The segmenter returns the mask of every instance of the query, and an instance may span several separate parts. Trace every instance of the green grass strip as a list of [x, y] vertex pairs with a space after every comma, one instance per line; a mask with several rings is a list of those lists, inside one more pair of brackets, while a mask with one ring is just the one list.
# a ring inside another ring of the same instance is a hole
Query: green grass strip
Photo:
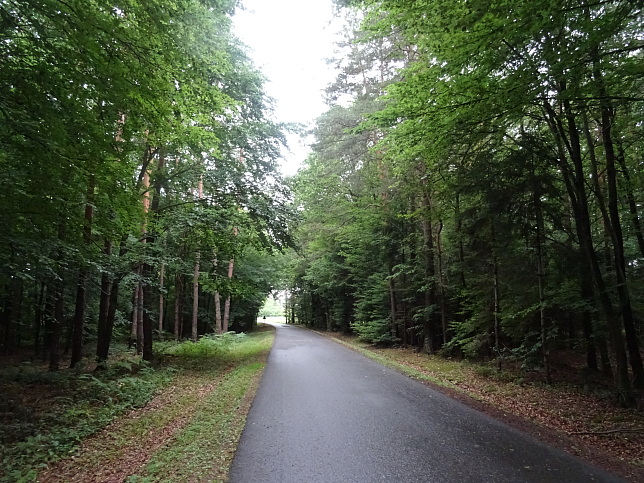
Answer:
[[183, 410], [193, 414], [192, 420], [180, 433], [172, 443], [153, 454], [145, 467], [136, 475], [131, 476], [126, 480], [131, 483], [151, 482], [198, 481], [225, 481], [235, 448], [244, 426], [246, 415], [244, 405], [248, 393], [261, 374], [264, 366], [262, 362], [249, 362], [225, 375], [220, 384], [196, 407], [187, 406]]

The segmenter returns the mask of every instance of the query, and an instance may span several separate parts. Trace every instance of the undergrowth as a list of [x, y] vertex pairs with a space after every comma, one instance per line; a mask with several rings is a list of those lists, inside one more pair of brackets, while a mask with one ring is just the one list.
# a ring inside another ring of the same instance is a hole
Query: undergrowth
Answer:
[[206, 336], [195, 342], [159, 342], [155, 348], [157, 361], [153, 367], [136, 357], [129, 357], [109, 364], [104, 371], [86, 372], [71, 370], [48, 373], [41, 365], [25, 363], [0, 369], [0, 482], [23, 482], [34, 481], [38, 473], [50, 463], [71, 456], [84, 439], [103, 428], [126, 411], [143, 406], [157, 393], [186, 371], [200, 371], [207, 367], [228, 365], [243, 358], [249, 350], [243, 342], [248, 337], [244, 334], [227, 334], [223, 336]]

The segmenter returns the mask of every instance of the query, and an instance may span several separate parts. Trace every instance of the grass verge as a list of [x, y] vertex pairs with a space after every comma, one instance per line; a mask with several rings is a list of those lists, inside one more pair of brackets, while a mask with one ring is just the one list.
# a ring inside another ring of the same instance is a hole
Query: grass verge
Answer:
[[[29, 385], [35, 384], [37, 397], [26, 397], [12, 404], [22, 406], [25, 413], [12, 428], [0, 427], [0, 456], [4, 464], [0, 469], [0, 481], [23, 482], [35, 481], [50, 482], [123, 481], [130, 476], [141, 472], [130, 481], [154, 481], [154, 471], [147, 469], [157, 456], [185, 438], [220, 438], [224, 443], [215, 448], [212, 443], [200, 445], [203, 455], [218, 461], [217, 474], [225, 475], [245, 418], [242, 408], [244, 399], [260, 375], [273, 338], [273, 332], [269, 327], [250, 335], [243, 334], [204, 338], [197, 343], [158, 344], [158, 361], [154, 368], [143, 365], [137, 359], [115, 364], [105, 373], [91, 374], [66, 371], [52, 376], [35, 370], [26, 375], [12, 379], [1, 373], [0, 385], [11, 385], [16, 393], [30, 394]], [[210, 433], [213, 427], [204, 415], [214, 412], [213, 417], [228, 422], [220, 425], [214, 435]], [[19, 435], [14, 430], [22, 424], [27, 425]], [[205, 427], [201, 437], [195, 428]], [[39, 378], [46, 382], [29, 382]], [[189, 481], [202, 481], [188, 476]], [[162, 481], [174, 481], [164, 477]]]

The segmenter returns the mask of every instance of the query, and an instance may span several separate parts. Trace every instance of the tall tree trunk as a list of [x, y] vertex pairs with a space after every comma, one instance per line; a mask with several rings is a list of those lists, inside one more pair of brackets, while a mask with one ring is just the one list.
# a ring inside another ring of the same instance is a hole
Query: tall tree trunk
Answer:
[[[586, 190], [586, 178], [581, 151], [580, 138], [576, 123], [575, 116], [569, 101], [563, 100], [563, 106], [568, 128], [565, 128], [561, 119], [547, 102], [543, 104], [548, 114], [548, 121], [558, 143], [560, 152], [559, 163], [571, 200], [580, 247], [586, 260], [599, 298], [599, 305], [605, 317], [616, 362], [616, 385], [624, 398], [631, 399], [631, 385], [628, 375], [628, 364], [619, 322], [615, 314], [612, 302], [601, 269], [597, 254], [593, 245], [589, 208]], [[572, 162], [572, 167], [567, 164], [567, 157], [563, 151], [563, 143], [566, 148]], [[566, 89], [565, 83], [561, 82], [560, 89], [563, 94]]]
[[45, 298], [46, 288], [46, 284], [41, 281], [39, 295], [37, 289], [37, 284], [34, 290], [35, 301], [34, 306], [35, 306], [34, 319], [34, 354], [37, 358], [40, 354], [41, 344], [41, 333], [43, 322], [43, 306]]
[[158, 327], [159, 333], [163, 333], [164, 311], [164, 292], [163, 294], [164, 288], [165, 268], [165, 264], [166, 263], [162, 262], [160, 270], [159, 279], [160, 289], [159, 300], [159, 304]]
[[183, 293], [183, 276], [178, 271], [175, 276], [175, 292], [174, 315], [174, 336], [176, 341], [179, 341], [181, 337], [182, 317]]
[[223, 332], [222, 318], [221, 307], [221, 299], [220, 294], [217, 290], [214, 295], [215, 311], [215, 328], [216, 334], [222, 334]]
[[58, 371], [60, 367], [60, 358], [59, 354], [60, 348], [60, 340], [64, 318], [64, 284], [63, 280], [58, 280], [54, 283], [53, 294], [53, 316], [50, 320], [49, 337], [49, 371], [54, 372]]
[[[136, 350], [137, 354], [142, 354], [144, 345], [144, 326], [145, 300], [144, 283], [140, 281], [137, 286], [137, 292], [138, 292], [136, 309], [137, 313], [136, 338]], [[143, 278], [145, 275], [144, 268], [141, 266], [141, 271]]]
[[[214, 294], [215, 316], [215, 333], [219, 335], [223, 333], [222, 317], [221, 308], [221, 298], [218, 289]], [[218, 259], [217, 255], [215, 251], [213, 251], [213, 258], [212, 262], [215, 275], [218, 264]]]
[[195, 257], [195, 262], [193, 278], [193, 308], [192, 312], [191, 335], [192, 340], [196, 343], [198, 336], [198, 321], [199, 299], [199, 284], [200, 262], [200, 252], [196, 252]]
[[[596, 346], [597, 334], [594, 333], [592, 322], [592, 316], [589, 308], [584, 308], [582, 315], [582, 326], [586, 349], [586, 360], [588, 369], [598, 370]], [[581, 283], [581, 299], [590, 304], [592, 304], [592, 287], [590, 279], [586, 276], [582, 276]], [[609, 375], [612, 375], [612, 369], [609, 364], [608, 367], [602, 365], [602, 370]]]
[[[102, 332], [103, 338], [99, 339], [97, 346], [97, 358], [99, 361], [103, 360], [107, 360], [111, 343], [116, 316], [119, 295], [120, 285], [122, 278], [125, 274], [121, 274], [113, 279], [111, 283], [110, 292], [105, 330]], [[119, 258], [123, 258], [127, 252], [127, 234], [120, 240]]]
[[626, 183], [626, 195], [633, 228], [638, 244], [639, 251], [641, 257], [644, 257], [644, 232], [642, 231], [642, 227], [635, 198], [633, 191], [633, 187], [629, 169], [626, 164], [625, 155], [623, 148], [620, 144], [618, 150], [619, 154], [617, 157], [620, 167]]
[[[109, 351], [109, 340], [111, 336], [111, 332], [112, 328], [108, 326], [108, 316], [110, 307], [111, 291], [113, 287], [111, 276], [106, 270], [101, 274], [101, 290], [99, 304], [99, 308], [97, 332], [97, 343], [96, 356], [99, 366], [103, 366], [107, 359]], [[112, 243], [110, 239], [106, 238], [104, 244], [103, 252], [107, 259], [112, 255]]]
[[390, 315], [390, 323], [391, 321], [390, 333], [392, 338], [396, 338], [396, 332], [397, 322], [396, 318], [397, 310], [396, 289], [392, 269], [391, 262], [389, 267], [388, 286], [389, 295]]
[[23, 281], [20, 277], [14, 276], [9, 287], [9, 293], [7, 297], [7, 303], [4, 310], [4, 316], [6, 324], [5, 329], [3, 345], [3, 352], [7, 354], [12, 354], [16, 345], [16, 327], [20, 326], [23, 286]]
[[436, 307], [435, 258], [435, 253], [433, 241], [433, 229], [431, 221], [431, 203], [428, 194], [424, 193], [421, 200], [421, 205], [423, 209], [422, 227], [423, 239], [423, 251], [425, 282], [426, 286], [425, 293], [424, 339], [423, 346], [423, 352], [430, 354], [434, 354], [436, 347], [436, 326], [435, 319]]
[[635, 326], [626, 274], [626, 268], [622, 230], [619, 215], [619, 204], [617, 186], [617, 175], [614, 148], [612, 140], [611, 128], [613, 117], [610, 107], [606, 105], [605, 99], [602, 108], [602, 123], [601, 127], [606, 161], [606, 171], [608, 183], [608, 208], [610, 216], [611, 234], [615, 260], [617, 280], [617, 288], [630, 363], [633, 374], [633, 386], [637, 389], [644, 389], [644, 365], [640, 354], [638, 338]]
[[[541, 203], [541, 190], [537, 188], [535, 182], [535, 189], [533, 189], [533, 202], [535, 206], [536, 228], [537, 228], [536, 239], [537, 273], [540, 310], [540, 329], [542, 349], [542, 357], [546, 384], [552, 384], [549, 355], [549, 347], [547, 333], [545, 287], [546, 281], [543, 250], [543, 239], [545, 231], [543, 213]], [[536, 174], [533, 166], [533, 179]]]
[[438, 265], [438, 297], [440, 308], [440, 313], [442, 332], [442, 342], [445, 346], [449, 341], [451, 337], [449, 332], [447, 310], [445, 287], [445, 284], [443, 276], [443, 255], [442, 250], [441, 235], [443, 228], [443, 224], [442, 220], [439, 220], [439, 227], [436, 236], [436, 249]]
[[[71, 355], [70, 368], [74, 368], [76, 364], [82, 360], [82, 352], [84, 329], [86, 306], [86, 288], [89, 271], [87, 263], [82, 261], [82, 266], [79, 270], [72, 333], [72, 351]], [[93, 174], [89, 176], [84, 218], [83, 243], [88, 249], [92, 242], [92, 230], [94, 198], [96, 179]]]
[[[54, 372], [58, 371], [60, 367], [60, 358], [59, 354], [60, 346], [60, 339], [64, 317], [65, 306], [64, 303], [64, 281], [62, 264], [64, 255], [61, 250], [57, 255], [58, 268], [59, 272], [57, 278], [52, 282], [51, 299], [49, 315], [46, 320], [48, 323], [47, 332], [49, 359], [49, 371]], [[58, 229], [58, 240], [63, 244], [66, 234], [66, 220], [60, 222]]]
[[602, 116], [600, 126], [606, 164], [605, 172], [608, 189], [608, 200], [607, 205], [599, 184], [599, 177], [594, 147], [590, 134], [587, 117], [583, 113], [584, 129], [588, 145], [598, 206], [601, 211], [605, 229], [612, 250], [620, 309], [631, 368], [633, 372], [633, 387], [640, 389], [644, 388], [644, 366], [640, 355], [638, 337], [636, 332], [626, 273], [623, 236], [619, 212], [619, 197], [617, 187], [617, 180], [616, 157], [612, 137], [613, 112], [603, 88], [603, 81], [599, 68], [595, 67], [594, 76], [599, 86], [599, 91]]
[[491, 235], [493, 270], [493, 326], [495, 342], [495, 350], [497, 361], [497, 367], [499, 371], [502, 369], [503, 361], [500, 339], [501, 334], [500, 327], [500, 299], [499, 266], [497, 252], [496, 230], [495, 229], [494, 220], [490, 220]]
[[[229, 328], [230, 306], [231, 300], [231, 296], [232, 295], [228, 294], [225, 301], [224, 306], [224, 310], [222, 324], [222, 329], [224, 333], [228, 332]], [[234, 267], [234, 258], [231, 258], [229, 261], [227, 277], [228, 277], [229, 282], [232, 280]]]

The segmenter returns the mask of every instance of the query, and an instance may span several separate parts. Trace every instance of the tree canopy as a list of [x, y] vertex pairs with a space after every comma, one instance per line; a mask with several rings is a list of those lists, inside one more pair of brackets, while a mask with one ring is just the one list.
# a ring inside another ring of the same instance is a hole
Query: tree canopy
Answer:
[[641, 157], [643, 86], [642, 2], [535, 1], [395, 1], [369, 0], [337, 3], [362, 21], [347, 38], [350, 50], [336, 83], [330, 87], [330, 110], [317, 120], [315, 149], [298, 177], [297, 196], [306, 218], [299, 231], [304, 255], [292, 284], [302, 322], [352, 330], [371, 342], [415, 344], [429, 352], [497, 360], [518, 359], [528, 368], [540, 369], [550, 381], [549, 353], [567, 348], [586, 352], [588, 368], [612, 374], [624, 403], [644, 384], [641, 355], [642, 265], [644, 250], [640, 214], [642, 198]]
[[[293, 218], [288, 187], [284, 186], [276, 166], [286, 127], [273, 121], [271, 104], [264, 91], [264, 78], [246, 55], [245, 48], [232, 34], [231, 18], [238, 3], [234, 0], [122, 1], [7, 0], [1, 2], [0, 119], [0, 221], [4, 228], [0, 236], [1, 347], [5, 353], [33, 339], [38, 352], [48, 354], [52, 371], [59, 367], [59, 352], [72, 350], [72, 365], [82, 358], [85, 341], [98, 340], [97, 359], [107, 359], [112, 332], [130, 333], [145, 358], [152, 358], [153, 329], [174, 333], [175, 338], [215, 330], [215, 310], [239, 330], [253, 324], [243, 314], [257, 312], [274, 282], [261, 273], [270, 251], [293, 245], [288, 226]], [[235, 261], [242, 277], [234, 277]]]

